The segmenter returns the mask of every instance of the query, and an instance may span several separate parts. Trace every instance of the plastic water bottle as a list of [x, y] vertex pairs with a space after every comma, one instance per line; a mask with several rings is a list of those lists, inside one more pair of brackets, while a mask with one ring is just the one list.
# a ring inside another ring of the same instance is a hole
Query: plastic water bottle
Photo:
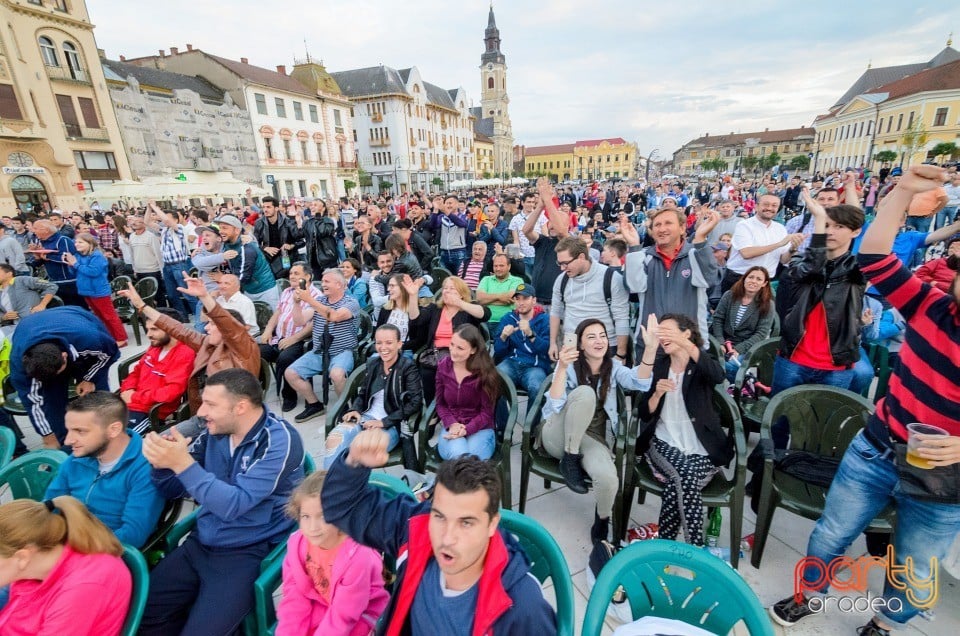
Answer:
[[[729, 564], [731, 561], [731, 551], [729, 547], [709, 546], [704, 546], [704, 550], [708, 551], [711, 554], [723, 560]], [[741, 550], [739, 553], [739, 558], [741, 559], [745, 558], [744, 554]]]
[[705, 534], [705, 544], [709, 547], [714, 547], [718, 546], [719, 538], [722, 526], [722, 514], [720, 508], [714, 508], [710, 515], [708, 525]]

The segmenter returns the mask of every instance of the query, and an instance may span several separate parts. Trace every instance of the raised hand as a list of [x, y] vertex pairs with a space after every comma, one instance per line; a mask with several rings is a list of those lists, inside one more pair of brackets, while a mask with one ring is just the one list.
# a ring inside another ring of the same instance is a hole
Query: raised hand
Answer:
[[621, 215], [619, 225], [619, 230], [621, 235], [628, 246], [640, 246], [640, 241], [639, 234], [636, 228], [625, 215]]
[[915, 193], [923, 192], [942, 187], [946, 180], [947, 172], [946, 170], [937, 166], [929, 165], [916, 165], [911, 167], [904, 171], [896, 187]]
[[208, 294], [208, 292], [204, 284], [199, 278], [191, 277], [184, 275], [184, 281], [187, 286], [186, 288], [178, 287], [177, 290], [184, 294], [199, 298]]
[[649, 313], [646, 326], [641, 323], [641, 334], [645, 347], [656, 349], [659, 345], [659, 324], [656, 315], [653, 313]]
[[347, 464], [354, 466], [362, 466], [370, 468], [375, 468], [385, 465], [389, 458], [388, 447], [390, 439], [388, 433], [382, 429], [367, 429], [360, 432], [351, 443], [346, 460]]

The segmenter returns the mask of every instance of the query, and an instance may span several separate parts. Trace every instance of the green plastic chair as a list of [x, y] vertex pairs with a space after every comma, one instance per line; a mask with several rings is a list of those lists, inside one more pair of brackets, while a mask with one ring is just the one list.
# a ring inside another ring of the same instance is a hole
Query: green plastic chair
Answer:
[[[264, 635], [271, 635], [275, 632], [277, 624], [276, 607], [273, 600], [274, 594], [282, 582], [282, 565], [286, 549], [286, 541], [275, 559], [261, 565], [261, 572], [254, 584], [255, 607], [254, 611], [255, 629], [255, 634]], [[369, 483], [376, 486], [382, 490], [391, 498], [406, 496], [413, 498], [414, 494], [407, 484], [401, 480], [385, 473], [374, 472], [370, 474]], [[391, 559], [385, 559], [385, 564], [391, 572], [395, 570], [395, 562]]]
[[[735, 452], [733, 477], [729, 479], [722, 473], [717, 473], [702, 491], [702, 498], [705, 511], [710, 508], [725, 507], [730, 508], [730, 530], [731, 566], [738, 568], [745, 491], [747, 451], [744, 433], [738, 410], [731, 397], [720, 387], [715, 387], [713, 394], [714, 407], [720, 416], [722, 426], [733, 433]], [[636, 434], [627, 442], [627, 451], [622, 518], [629, 521], [634, 489], [638, 488], [638, 503], [643, 504], [646, 491], [659, 495], [663, 492], [663, 485], [658, 481], [644, 458], [637, 458], [635, 452]], [[624, 523], [621, 538], [625, 538], [627, 523]]]
[[[843, 389], [822, 385], [800, 385], [783, 391], [774, 397], [765, 411], [760, 435], [762, 440], [771, 439], [772, 424], [784, 416], [790, 424], [790, 449], [807, 451], [823, 457], [841, 459], [851, 441], [867, 422], [874, 409], [871, 402], [858, 394]], [[822, 516], [828, 489], [789, 476], [776, 468], [773, 458], [764, 459], [764, 469], [751, 562], [753, 566], [759, 568], [775, 510], [781, 508], [814, 521]], [[869, 531], [892, 533], [892, 508], [888, 507], [868, 526]]]
[[[502, 482], [501, 504], [503, 508], [511, 508], [512, 494], [510, 455], [514, 427], [518, 419], [518, 398], [515, 386], [509, 377], [498, 371], [501, 382], [500, 399], [507, 399], [507, 411], [506, 420], [502, 421], [501, 407], [494, 410], [498, 415], [495, 450], [489, 461], [495, 465], [500, 473]], [[435, 410], [437, 402], [433, 401], [426, 409], [419, 428], [419, 445], [420, 461], [423, 471], [435, 472], [443, 461], [436, 449], [430, 447], [428, 443], [440, 422]]]
[[129, 376], [131, 370], [137, 362], [139, 362], [146, 351], [142, 351], [119, 362], [117, 368], [118, 382], [121, 383]]
[[773, 368], [779, 347], [780, 339], [771, 337], [759, 343], [751, 349], [743, 359], [736, 376], [734, 398], [740, 411], [743, 424], [746, 432], [758, 432], [763, 419], [764, 412], [769, 403], [769, 398], [765, 396], [754, 400], [742, 398], [741, 393], [748, 370], [756, 368], [755, 376], [757, 380], [769, 387], [773, 382]]
[[654, 539], [631, 544], [612, 558], [601, 571], [587, 603], [581, 636], [597, 636], [601, 634], [608, 605], [618, 587], [624, 587], [634, 620], [648, 615], [680, 621], [716, 634], [728, 634], [741, 619], [752, 636], [772, 636], [774, 632], [766, 612], [756, 595], [742, 578], [722, 560], [695, 546], [667, 540]]
[[[344, 414], [350, 410], [350, 405], [356, 397], [363, 383], [366, 373], [366, 364], [361, 364], [351, 374], [348, 378], [346, 387], [335, 403], [326, 411], [325, 435], [329, 435], [332, 430], [341, 420]], [[399, 444], [390, 452], [388, 462], [383, 466], [387, 467], [403, 464], [402, 455]], [[412, 425], [417, 425], [415, 420]]]
[[0, 470], [0, 492], [7, 486], [13, 499], [30, 499], [41, 502], [44, 498], [47, 488], [57, 473], [61, 464], [66, 460], [67, 455], [61, 451], [45, 449], [32, 451], [9, 463]]
[[132, 284], [132, 280], [129, 276], [121, 275], [110, 281], [111, 293], [111, 299], [118, 316], [122, 322], [131, 325], [136, 344], [140, 347], [141, 343], [140, 325], [141, 321], [139, 313], [133, 308], [128, 299], [118, 294], [119, 291], [128, 289], [128, 285]]
[[[545, 488], [550, 488], [552, 483], [564, 484], [564, 480], [559, 468], [559, 460], [549, 456], [541, 449], [534, 448], [536, 434], [535, 425], [539, 421], [546, 396], [553, 379], [553, 374], [549, 374], [541, 385], [534, 399], [529, 400], [524, 424], [521, 447], [521, 461], [519, 503], [518, 507], [520, 514], [525, 512], [530, 475], [536, 475], [543, 478]], [[619, 476], [623, 474], [626, 446], [630, 429], [634, 424], [625, 405], [626, 401], [624, 393], [618, 389], [617, 398], [619, 411], [621, 415], [619, 428], [614, 449], [614, 462]], [[620, 536], [627, 530], [621, 518], [623, 488], [622, 483], [615, 497], [612, 522], [614, 537]], [[588, 475], [586, 480], [587, 486], [593, 486]]]
[[16, 442], [16, 434], [10, 429], [6, 427], [0, 427], [0, 468], [4, 467], [12, 460], [14, 449]]
[[260, 331], [262, 333], [270, 319], [272, 318], [274, 312], [270, 305], [261, 301], [254, 301], [254, 305], [256, 321]]
[[123, 545], [124, 550], [121, 557], [131, 574], [132, 580], [132, 591], [129, 608], [121, 632], [121, 636], [135, 636], [138, 631], [148, 599], [149, 591], [149, 574], [145, 557], [137, 550], [127, 545]]
[[572, 636], [575, 632], [575, 613], [573, 585], [568, 565], [561, 549], [551, 534], [540, 524], [532, 518], [508, 509], [501, 509], [500, 527], [514, 535], [518, 540], [531, 563], [531, 572], [542, 584], [549, 578], [553, 583], [557, 606], [557, 636]]
[[[872, 401], [875, 405], [880, 399], [886, 395], [892, 371], [889, 361], [889, 357], [890, 353], [888, 348], [878, 343], [870, 343], [867, 352], [877, 380], [876, 388], [873, 395]], [[863, 389], [862, 395], [869, 398], [869, 392], [871, 387], [868, 386]]]

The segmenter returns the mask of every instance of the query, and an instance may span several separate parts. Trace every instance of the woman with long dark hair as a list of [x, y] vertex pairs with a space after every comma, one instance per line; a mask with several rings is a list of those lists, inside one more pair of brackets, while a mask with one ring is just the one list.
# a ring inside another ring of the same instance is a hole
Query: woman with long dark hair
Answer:
[[649, 386], [649, 368], [646, 379], [642, 377], [643, 367], [628, 368], [612, 357], [604, 323], [598, 319], [586, 319], [576, 327], [576, 344], [563, 347], [560, 351], [552, 382], [542, 410], [543, 422], [539, 442], [549, 455], [560, 460], [560, 470], [568, 487], [573, 491], [582, 494], [587, 492], [584, 473], [590, 477], [595, 491], [596, 509], [591, 535], [594, 542], [606, 539], [609, 533], [609, 522], [620, 481], [613, 459], [611, 447], [620, 425], [616, 394], [618, 388], [628, 391], [645, 391]]
[[449, 344], [449, 355], [440, 361], [436, 374], [436, 411], [444, 430], [441, 434], [437, 450], [443, 459], [450, 459], [471, 453], [482, 459], [489, 459], [493, 454], [496, 443], [494, 413], [495, 406], [500, 393], [500, 378], [480, 331], [473, 325], [463, 324], [454, 331]]
[[733, 458], [733, 439], [723, 429], [713, 403], [713, 389], [723, 381], [723, 371], [718, 360], [703, 351], [703, 340], [695, 320], [680, 314], [665, 314], [659, 320], [652, 313], [645, 326], [640, 326], [645, 348], [641, 365], [647, 374], [652, 367], [651, 386], [637, 404], [641, 427], [637, 444], [637, 456], [644, 454], [657, 479], [664, 484], [659, 521], [660, 538], [676, 539], [682, 527], [688, 544], [703, 545], [703, 521], [702, 488]]
[[728, 381], [734, 382], [740, 360], [757, 344], [770, 336], [774, 318], [773, 294], [770, 285], [770, 278], [766, 268], [759, 266], [752, 266], [741, 277], [721, 298], [714, 313], [711, 334], [723, 343], [730, 343], [726, 348], [727, 357], [725, 372]]

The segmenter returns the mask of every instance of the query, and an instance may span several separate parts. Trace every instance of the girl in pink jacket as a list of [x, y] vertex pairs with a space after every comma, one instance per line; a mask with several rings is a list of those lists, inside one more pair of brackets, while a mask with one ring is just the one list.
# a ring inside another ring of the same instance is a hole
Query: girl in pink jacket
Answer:
[[326, 523], [323, 516], [320, 498], [325, 472], [316, 472], [307, 477], [293, 493], [287, 508], [288, 515], [299, 522], [299, 529], [289, 537], [282, 572], [282, 598], [277, 608], [278, 622], [276, 636], [366, 636], [372, 633], [379, 617], [387, 605], [389, 596], [384, 587], [382, 556], [377, 551], [358, 544], [334, 526]]
[[81, 502], [68, 495], [43, 502], [21, 499], [0, 505], [0, 590], [9, 584], [9, 600], [0, 611], [0, 634], [7, 636], [119, 636], [128, 610], [132, 590], [132, 576], [121, 558], [123, 547], [110, 530], [92, 515]]

